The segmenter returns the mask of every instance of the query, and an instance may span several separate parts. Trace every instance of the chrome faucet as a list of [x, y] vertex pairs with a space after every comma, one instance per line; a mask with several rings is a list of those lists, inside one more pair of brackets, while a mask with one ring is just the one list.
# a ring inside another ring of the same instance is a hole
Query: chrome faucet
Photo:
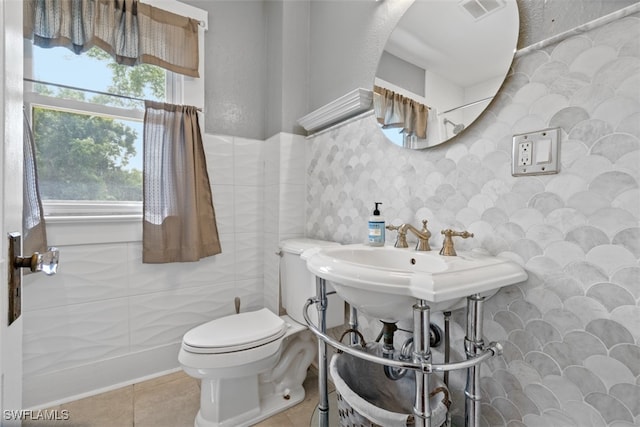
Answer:
[[474, 237], [474, 234], [467, 231], [459, 232], [451, 229], [441, 230], [441, 234], [445, 236], [442, 249], [440, 250], [439, 254], [445, 256], [456, 256], [457, 254], [455, 250], [452, 238], [454, 236], [465, 238]]
[[410, 224], [402, 224], [399, 226], [390, 225], [385, 227], [389, 230], [397, 230], [397, 238], [394, 247], [399, 248], [408, 248], [408, 244], [406, 238], [407, 231], [410, 231], [417, 236], [418, 240], [415, 250], [418, 251], [430, 251], [429, 239], [431, 236], [431, 232], [427, 228], [427, 220], [422, 220], [423, 225], [421, 230], [419, 230]]

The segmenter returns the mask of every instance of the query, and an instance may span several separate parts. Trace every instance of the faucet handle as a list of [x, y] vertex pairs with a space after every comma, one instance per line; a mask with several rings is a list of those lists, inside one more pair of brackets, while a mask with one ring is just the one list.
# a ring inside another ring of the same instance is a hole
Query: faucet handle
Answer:
[[431, 249], [429, 243], [429, 238], [431, 237], [431, 233], [427, 227], [427, 220], [423, 218], [422, 223], [422, 228], [420, 232], [423, 236], [418, 235], [418, 241], [416, 245], [416, 251], [430, 251]]
[[443, 243], [443, 246], [439, 254], [445, 256], [456, 256], [457, 254], [455, 250], [452, 238], [453, 236], [465, 238], [474, 237], [474, 234], [467, 231], [455, 231], [451, 229], [446, 229], [441, 231], [441, 234], [445, 236]]
[[406, 231], [404, 228], [404, 224], [402, 224], [398, 226], [391, 225], [387, 225], [385, 228], [392, 231], [397, 231], [397, 238], [394, 247], [399, 248], [408, 248], [408, 244], [406, 240]]

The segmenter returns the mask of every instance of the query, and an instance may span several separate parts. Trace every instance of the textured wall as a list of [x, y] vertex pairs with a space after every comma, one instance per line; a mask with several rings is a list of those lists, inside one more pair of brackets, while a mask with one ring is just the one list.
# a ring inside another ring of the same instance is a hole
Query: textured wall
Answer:
[[226, 0], [182, 0], [185, 2], [208, 12], [209, 28], [205, 35], [205, 112], [205, 133], [226, 135], [265, 140], [265, 108], [267, 104], [267, 51], [265, 9], [264, 0], [254, 0], [232, 1]]
[[520, 11], [521, 21], [519, 43], [519, 48], [523, 48], [580, 25], [638, 2], [635, 0], [517, 0]]
[[[486, 303], [485, 336], [504, 343], [505, 354], [482, 367], [484, 398], [482, 426], [630, 426], [640, 424], [640, 45], [640, 18], [634, 15], [519, 58], [499, 95], [482, 117], [461, 136], [436, 148], [423, 151], [402, 150], [386, 142], [376, 128], [371, 116], [336, 128], [312, 138], [308, 159], [306, 235], [344, 242], [363, 242], [366, 235], [366, 220], [374, 201], [383, 201], [383, 213], [388, 221], [417, 223], [426, 217], [433, 233], [432, 247], [441, 247], [440, 229], [448, 227], [473, 231], [476, 238], [456, 242], [459, 249], [479, 247], [519, 262], [530, 273], [527, 282], [504, 289]], [[510, 171], [512, 134], [559, 126], [562, 130], [561, 154], [562, 168], [559, 175], [512, 178]], [[463, 311], [453, 315], [461, 325]]]

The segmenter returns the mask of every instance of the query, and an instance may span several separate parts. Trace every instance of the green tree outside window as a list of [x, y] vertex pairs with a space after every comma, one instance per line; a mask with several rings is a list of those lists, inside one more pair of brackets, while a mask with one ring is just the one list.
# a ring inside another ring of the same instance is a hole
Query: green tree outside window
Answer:
[[[142, 171], [130, 166], [130, 161], [137, 155], [136, 142], [140, 136], [138, 130], [132, 126], [133, 122], [102, 116], [57, 110], [43, 106], [33, 106], [33, 127], [41, 195], [44, 200], [142, 201]], [[106, 63], [112, 73], [111, 82], [107, 92], [133, 97], [165, 100], [165, 70], [150, 65], [128, 66], [116, 64], [107, 53], [95, 47], [84, 54]], [[91, 95], [87, 92], [62, 88], [53, 88], [36, 83], [35, 91], [40, 94], [58, 98], [70, 99], [97, 104], [116, 106], [123, 108], [142, 108], [139, 101], [101, 95]]]

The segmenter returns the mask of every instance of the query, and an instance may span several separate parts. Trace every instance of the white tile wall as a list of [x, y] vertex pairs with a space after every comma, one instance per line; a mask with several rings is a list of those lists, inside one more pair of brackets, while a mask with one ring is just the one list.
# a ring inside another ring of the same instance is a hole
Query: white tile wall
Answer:
[[[66, 236], [75, 244], [65, 245], [51, 240], [49, 244], [61, 246], [61, 264], [59, 273], [51, 277], [33, 275], [26, 278], [24, 289], [24, 403], [27, 408], [61, 401], [177, 367], [177, 347], [186, 330], [208, 320], [233, 313], [235, 296], [240, 297], [242, 311], [264, 307], [266, 301], [277, 302], [277, 264], [270, 263], [270, 292], [263, 290], [265, 238], [264, 221], [274, 228], [269, 241], [270, 254], [275, 257], [279, 211], [278, 200], [280, 166], [271, 169], [270, 208], [276, 215], [265, 216], [265, 158], [270, 163], [279, 159], [280, 140], [273, 141], [267, 156], [264, 141], [204, 134], [204, 143], [223, 253], [194, 263], [158, 264], [141, 264], [141, 242], [98, 244], [82, 244], [82, 236]], [[296, 223], [301, 231], [304, 224], [299, 218]]]
[[286, 238], [304, 237], [305, 217], [304, 205], [306, 174], [305, 160], [307, 141], [302, 136], [280, 133], [267, 140], [265, 144], [265, 176], [263, 228], [264, 234], [264, 267], [263, 274], [264, 280], [265, 306], [277, 313], [280, 304], [279, 293], [279, 259], [276, 254], [279, 250], [279, 242]]

